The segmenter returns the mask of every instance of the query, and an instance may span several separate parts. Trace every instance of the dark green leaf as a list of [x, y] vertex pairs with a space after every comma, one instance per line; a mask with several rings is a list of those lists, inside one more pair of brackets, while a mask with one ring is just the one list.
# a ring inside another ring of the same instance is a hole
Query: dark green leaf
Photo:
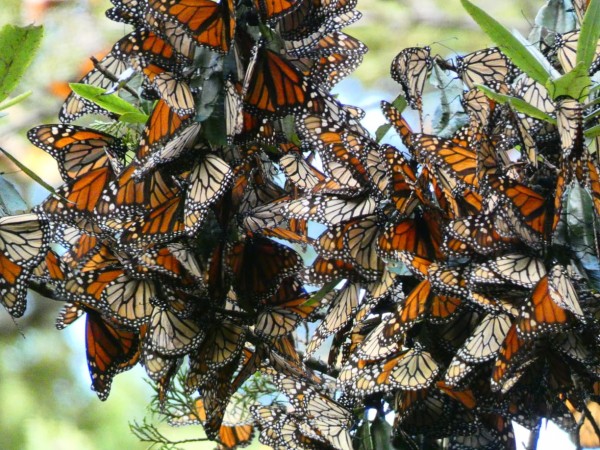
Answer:
[[373, 444], [371, 440], [370, 427], [370, 422], [365, 419], [362, 423], [357, 432], [357, 436], [359, 441], [358, 444], [358, 450], [374, 450]]
[[5, 100], [18, 84], [21, 78], [37, 53], [43, 36], [43, 27], [37, 26], [18, 27], [11, 25], [5, 25], [0, 31], [0, 102]]
[[600, 125], [596, 125], [584, 131], [584, 135], [589, 138], [594, 138], [592, 137], [600, 136]]
[[13, 215], [23, 213], [29, 209], [26, 203], [12, 184], [0, 176], [0, 216]]
[[542, 63], [532, 55], [527, 46], [523, 45], [512, 33], [481, 9], [467, 0], [461, 0], [462, 5], [478, 24], [482, 29], [510, 59], [519, 68], [533, 79], [541, 84], [545, 84], [550, 75]]
[[140, 110], [130, 103], [120, 97], [116, 94], [105, 95], [106, 90], [99, 87], [81, 83], [70, 83], [69, 85], [74, 92], [83, 98], [87, 99], [110, 112], [118, 115], [131, 114], [143, 114]]
[[586, 70], [590, 67], [594, 59], [598, 41], [600, 38], [600, 0], [591, 0], [588, 5], [581, 27], [578, 41], [577, 52], [577, 63], [581, 63]]
[[36, 174], [24, 165], [13, 156], [4, 149], [0, 147], [0, 151], [27, 175], [35, 181], [41, 186], [53, 194], [55, 192], [54, 188], [53, 188], [44, 181]]
[[392, 433], [392, 428], [390, 424], [382, 417], [378, 414], [371, 424], [371, 434], [373, 443], [375, 449], [380, 450], [393, 450], [397, 447], [394, 447], [391, 441]]
[[517, 111], [525, 114], [531, 117], [551, 123], [556, 125], [556, 119], [544, 112], [536, 108], [524, 100], [514, 97], [498, 93], [483, 85], [477, 85], [476, 87], [485, 93], [491, 99], [501, 104], [507, 103]]

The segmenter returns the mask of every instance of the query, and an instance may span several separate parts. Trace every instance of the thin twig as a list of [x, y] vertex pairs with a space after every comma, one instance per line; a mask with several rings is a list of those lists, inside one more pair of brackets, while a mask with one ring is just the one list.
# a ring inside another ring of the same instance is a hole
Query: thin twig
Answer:
[[[93, 63], [96, 69], [103, 75], [107, 78], [116, 83], [120, 84], [119, 79], [113, 74], [105, 68], [102, 65], [94, 56], [91, 56], [90, 59]], [[122, 88], [135, 97], [139, 99], [139, 95], [132, 89], [126, 84], [122, 84]]]

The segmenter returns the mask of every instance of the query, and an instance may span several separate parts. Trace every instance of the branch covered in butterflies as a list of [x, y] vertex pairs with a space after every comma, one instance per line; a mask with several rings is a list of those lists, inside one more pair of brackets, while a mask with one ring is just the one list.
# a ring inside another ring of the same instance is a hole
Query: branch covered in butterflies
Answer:
[[[341, 29], [361, 18], [354, 0], [310, 1], [113, 0], [107, 17], [134, 27], [80, 82], [111, 91], [123, 73], [136, 72], [126, 89], [136, 101], [124, 110], [71, 93], [62, 106], [58, 124], [39, 125], [28, 132], [28, 139], [56, 159], [64, 184], [28, 214], [0, 217], [0, 300], [14, 318], [25, 313], [27, 287], [65, 302], [56, 325], [61, 329], [85, 316], [87, 357], [93, 388], [104, 401], [116, 375], [141, 363], [156, 387], [158, 401], [174, 426], [201, 423], [208, 438], [229, 449], [250, 443], [257, 428], [262, 444], [284, 449], [309, 448], [347, 450], [361, 446], [368, 409], [394, 412], [393, 428], [372, 439], [403, 440], [410, 448], [420, 442], [447, 448], [510, 448], [514, 443], [513, 420], [533, 430], [544, 417], [571, 431], [575, 426], [574, 412], [600, 394], [598, 378], [598, 260], [595, 221], [600, 212], [600, 182], [597, 141], [589, 138], [599, 118], [580, 98], [552, 94], [509, 59], [500, 48], [487, 48], [450, 60], [431, 55], [431, 47], [404, 48], [393, 60], [390, 71], [409, 107], [420, 117], [421, 130], [414, 132], [397, 103], [382, 102], [382, 110], [405, 148], [376, 141], [361, 123], [364, 111], [338, 101], [330, 89], [359, 65], [367, 48]], [[558, 34], [540, 49], [556, 72], [569, 73], [576, 65], [579, 30]], [[169, 439], [147, 423], [131, 427], [142, 440], [171, 445]], [[427, 102], [441, 99], [438, 134], [424, 127]], [[105, 116], [102, 129], [71, 124], [89, 114]], [[151, 111], [141, 135], [126, 126], [145, 110]], [[437, 96], [426, 96], [427, 81], [436, 76]], [[587, 71], [590, 77], [600, 70], [599, 51]], [[308, 285], [322, 288], [311, 295]]]

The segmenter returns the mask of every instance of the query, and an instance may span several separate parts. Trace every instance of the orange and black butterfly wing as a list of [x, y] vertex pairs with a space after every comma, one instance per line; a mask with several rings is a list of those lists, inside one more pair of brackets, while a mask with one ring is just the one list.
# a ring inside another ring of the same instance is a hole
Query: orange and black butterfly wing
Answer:
[[102, 318], [100, 314], [92, 310], [88, 310], [86, 325], [86, 347], [89, 369], [92, 380], [92, 386], [101, 400], [105, 400], [109, 395], [112, 381], [115, 375], [134, 366], [139, 358], [139, 338], [136, 332], [118, 329]]

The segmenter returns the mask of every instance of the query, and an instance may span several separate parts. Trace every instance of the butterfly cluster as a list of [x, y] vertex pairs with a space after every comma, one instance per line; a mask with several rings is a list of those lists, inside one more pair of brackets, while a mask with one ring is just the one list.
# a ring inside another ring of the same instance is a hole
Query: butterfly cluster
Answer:
[[[393, 60], [391, 73], [424, 126], [424, 89], [433, 69], [455, 74], [462, 84], [463, 126], [446, 135], [413, 131], [399, 109], [384, 101], [381, 109], [404, 143], [406, 151], [376, 141], [361, 124], [362, 110], [340, 102], [328, 91], [360, 63], [367, 47], [341, 30], [361, 17], [354, 0], [114, 0], [107, 17], [134, 27], [80, 82], [111, 91], [123, 85], [153, 107], [139, 139], [71, 123], [92, 113], [116, 120], [114, 113], [72, 92], [58, 113], [61, 123], [34, 127], [27, 137], [56, 159], [64, 184], [30, 213], [0, 218], [0, 301], [15, 318], [25, 313], [27, 286], [44, 285], [53, 299], [65, 302], [56, 325], [61, 329], [85, 315], [87, 357], [94, 391], [105, 400], [115, 375], [140, 363], [157, 386], [160, 401], [167, 403], [176, 373], [183, 374], [184, 389], [195, 396], [192, 407], [171, 420], [174, 425], [201, 423], [209, 437], [228, 449], [249, 443], [257, 426], [261, 443], [280, 449], [351, 449], [368, 420], [364, 410], [376, 410], [379, 419], [394, 412], [393, 439], [405, 442], [445, 439], [450, 448], [511, 448], [513, 420], [533, 429], [541, 417], [554, 419], [567, 428], [576, 426], [572, 414], [600, 395], [598, 349], [598, 300], [587, 270], [598, 257], [594, 239], [573, 243], [573, 219], [582, 217], [571, 197], [585, 194], [600, 215], [600, 179], [596, 154], [591, 153], [583, 133], [598, 121], [577, 98], [553, 98], [543, 86], [523, 74], [498, 48], [484, 49], [451, 61], [431, 56], [430, 47], [405, 49]], [[265, 401], [242, 412], [232, 399], [257, 372], [287, 398], [285, 404]], [[558, 35], [544, 51], [562, 73], [573, 68], [578, 31]], [[476, 87], [482, 84], [499, 93], [517, 97], [554, 119], [550, 123], [491, 100]], [[309, 342], [300, 342], [298, 328], [315, 324]], [[310, 247], [317, 256], [310, 262], [300, 254]], [[597, 55], [589, 75], [600, 69]], [[317, 357], [329, 348], [326, 363]]]

